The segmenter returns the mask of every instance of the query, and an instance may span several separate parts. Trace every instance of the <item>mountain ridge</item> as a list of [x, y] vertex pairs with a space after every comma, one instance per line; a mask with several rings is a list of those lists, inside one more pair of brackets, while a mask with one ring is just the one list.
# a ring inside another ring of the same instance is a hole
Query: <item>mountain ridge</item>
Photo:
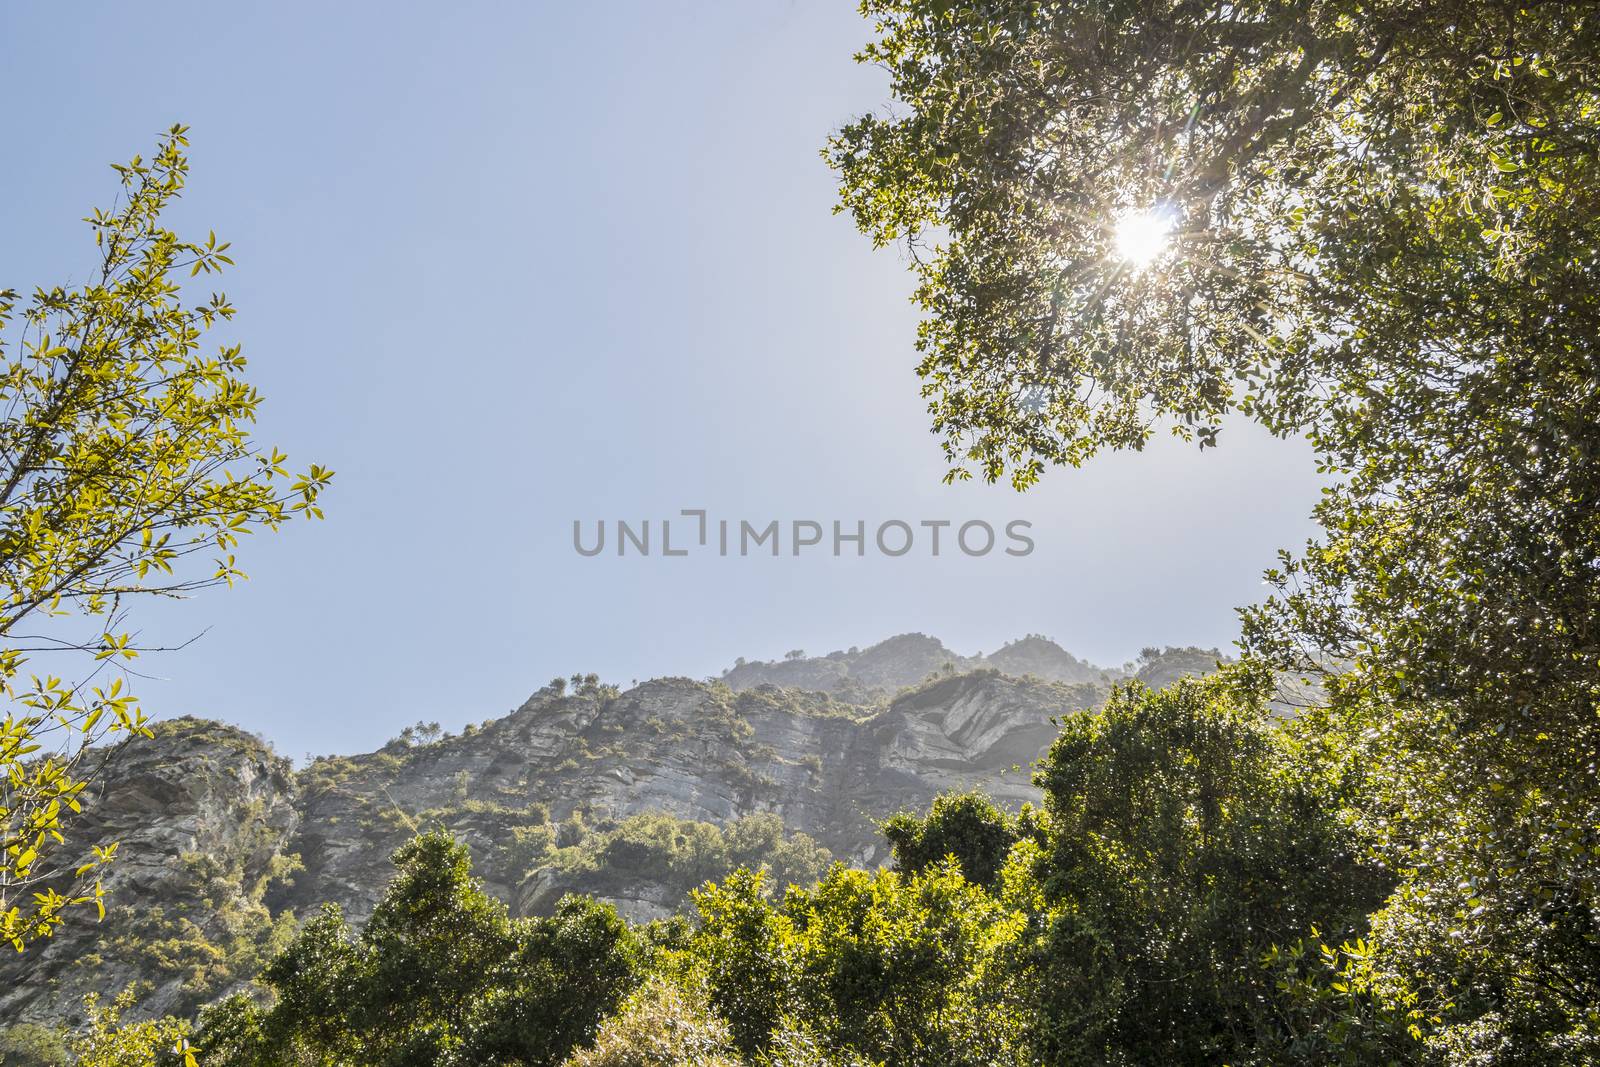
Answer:
[[[1037, 637], [1011, 643], [1005, 662], [1094, 675], [1094, 680], [1062, 681], [949, 657], [938, 639], [912, 633], [811, 665], [844, 663], [833, 690], [774, 685], [744, 663], [715, 679], [658, 678], [621, 690], [591, 675], [548, 683], [509, 714], [451, 735], [432, 727], [410, 728], [375, 752], [317, 758], [298, 771], [259, 737], [225, 724], [192, 718], [161, 722], [156, 739], [126, 748], [100, 786], [82, 840], [120, 840], [120, 857], [108, 876], [111, 915], [101, 927], [80, 920], [0, 969], [0, 1013], [10, 1019], [74, 1023], [83, 993], [143, 984], [142, 1013], [182, 1013], [245, 985], [315, 909], [332, 902], [357, 922], [368, 915], [390, 877], [389, 854], [421, 828], [444, 827], [469, 846], [478, 878], [516, 914], [545, 914], [566, 891], [598, 895], [634, 922], [666, 917], [683, 907], [689, 888], [740, 865], [766, 866], [776, 880], [809, 881], [833, 859], [868, 867], [888, 861], [876, 822], [899, 810], [921, 810], [940, 792], [978, 788], [1012, 810], [1038, 797], [1028, 770], [1057, 734], [1056, 718], [1099, 705], [1116, 677]], [[1215, 665], [1215, 654], [1190, 649], [1148, 656], [1139, 674], [1188, 673]], [[895, 683], [931, 664], [913, 685]]]
[[853, 648], [812, 657], [794, 649], [781, 660], [749, 661], [741, 659], [719, 677], [736, 690], [766, 684], [864, 696], [870, 699], [916, 684], [941, 671], [962, 673], [991, 668], [1015, 677], [1032, 675], [1048, 681], [1109, 683], [1128, 675], [1127, 668], [1105, 669], [1080, 660], [1051, 639], [1034, 633], [1008, 643], [995, 653], [964, 656], [949, 649], [937, 638], [916, 632], [893, 636], [863, 649]]

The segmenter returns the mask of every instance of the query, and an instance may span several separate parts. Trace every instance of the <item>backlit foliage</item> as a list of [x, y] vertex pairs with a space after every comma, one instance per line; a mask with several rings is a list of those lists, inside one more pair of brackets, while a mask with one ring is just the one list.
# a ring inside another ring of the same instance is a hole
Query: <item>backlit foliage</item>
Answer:
[[[1351, 813], [1400, 884], [1375, 919], [1371, 949], [1352, 955], [1393, 1010], [1412, 1014], [1432, 1053], [1454, 1063], [1584, 1063], [1600, 1052], [1600, 507], [1600, 7], [1519, 0], [1329, 0], [1307, 3], [864, 0], [877, 34], [861, 56], [888, 70], [897, 108], [845, 126], [826, 150], [841, 179], [842, 206], [876, 242], [907, 241], [916, 255], [924, 390], [955, 479], [977, 475], [1027, 488], [1052, 464], [1080, 464], [1102, 448], [1139, 448], [1161, 425], [1210, 446], [1230, 416], [1308, 438], [1330, 483], [1315, 511], [1320, 536], [1266, 574], [1273, 597], [1244, 613], [1243, 646], [1274, 668], [1320, 677], [1332, 710], [1323, 722], [1365, 768], [1370, 791]], [[1165, 245], [1137, 265], [1117, 249], [1118, 218], [1155, 210], [1172, 222]]]
[[[0, 697], [0, 936], [18, 950], [54, 930], [74, 906], [105, 912], [99, 870], [115, 856], [115, 842], [70, 841], [71, 830], [114, 743], [149, 735], [148, 720], [118, 667], [149, 651], [131, 617], [135, 604], [147, 597], [180, 597], [245, 578], [235, 553], [244, 537], [299, 517], [322, 517], [318, 498], [332, 473], [316, 465], [292, 475], [282, 452], [259, 448], [249, 435], [261, 398], [243, 377], [245, 360], [237, 343], [204, 347], [206, 331], [235, 315], [225, 296], [214, 292], [186, 303], [182, 279], [214, 276], [231, 263], [227, 241], [187, 241], [162, 225], [161, 215], [182, 192], [188, 173], [186, 130], [173, 126], [152, 157], [115, 166], [122, 188], [115, 206], [88, 216], [100, 261], [82, 286], [38, 288], [25, 301], [10, 289], [0, 293], [0, 323], [15, 327], [15, 337], [0, 352]], [[42, 661], [43, 673], [28, 672], [30, 657]]]

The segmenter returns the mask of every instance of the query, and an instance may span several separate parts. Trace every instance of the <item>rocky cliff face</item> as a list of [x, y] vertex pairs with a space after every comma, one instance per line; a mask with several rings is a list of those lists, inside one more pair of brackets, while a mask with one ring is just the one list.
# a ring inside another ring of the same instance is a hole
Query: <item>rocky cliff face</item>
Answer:
[[683, 907], [688, 889], [739, 864], [764, 864], [777, 880], [813, 878], [832, 857], [871, 867], [888, 858], [874, 822], [898, 810], [924, 808], [939, 792], [977, 787], [1013, 808], [1036, 797], [1028, 770], [1057, 732], [1050, 718], [1092, 707], [1104, 698], [1110, 677], [1042, 639], [1028, 638], [984, 659], [955, 657], [935, 639], [908, 634], [862, 652], [737, 667], [720, 680], [658, 679], [622, 692], [589, 679], [544, 688], [511, 714], [456, 735], [392, 742], [376, 753], [319, 759], [296, 773], [258, 738], [216, 723], [180, 719], [163, 725], [156, 740], [129, 747], [105, 781], [83, 840], [120, 840], [120, 856], [108, 880], [112, 913], [102, 926], [81, 921], [21, 957], [0, 961], [0, 1019], [71, 1020], [83, 993], [148, 983], [144, 1011], [184, 1013], [248, 980], [291, 935], [298, 921], [323, 902], [335, 902], [357, 921], [368, 915], [390, 878], [390, 852], [420, 828], [445, 827], [468, 845], [487, 888], [520, 914], [543, 913], [569, 890], [608, 898], [631, 920], [658, 918]]
[[291, 765], [250, 734], [215, 722], [181, 719], [159, 724], [155, 740], [131, 743], [118, 751], [76, 836], [81, 841], [118, 841], [118, 854], [107, 880], [110, 910], [101, 924], [81, 912], [52, 938], [0, 962], [0, 1020], [75, 1020], [84, 992], [114, 993], [138, 982], [152, 985], [142, 1008], [151, 1014], [185, 1011], [247, 979], [294, 932], [293, 916], [271, 911], [263, 899], [274, 882], [289, 876], [295, 866], [290, 845], [301, 825]]
[[[657, 679], [620, 694], [597, 687], [577, 693], [542, 691], [513, 713], [464, 736], [348, 759], [320, 761], [301, 774], [301, 827], [294, 844], [306, 867], [296, 884], [297, 904], [333, 898], [358, 918], [369, 912], [387, 877], [387, 855], [419, 825], [443, 824], [472, 846], [478, 871], [492, 892], [524, 912], [554, 904], [549, 874], [541, 881], [536, 859], [511, 845], [550, 826], [558, 849], [562, 827], [604, 830], [645, 814], [665, 814], [678, 820], [723, 825], [768, 812], [791, 834], [805, 834], [836, 857], [870, 865], [883, 857], [873, 821], [902, 808], [922, 807], [940, 791], [980, 786], [1013, 807], [1034, 796], [1027, 768], [1053, 737], [1050, 716], [1090, 707], [1102, 696], [1099, 688], [1009, 678], [986, 672], [940, 679], [873, 710], [770, 685], [738, 692], [723, 684]], [[636, 894], [613, 898], [630, 918], [655, 918], [669, 909], [649, 885]], [[569, 888], [584, 888], [579, 878], [555, 880]]]

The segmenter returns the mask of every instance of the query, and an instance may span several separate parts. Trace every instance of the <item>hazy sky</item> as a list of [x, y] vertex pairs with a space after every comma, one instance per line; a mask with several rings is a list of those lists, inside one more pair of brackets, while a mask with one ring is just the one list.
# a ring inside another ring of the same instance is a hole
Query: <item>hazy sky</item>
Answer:
[[[1097, 663], [1120, 663], [1148, 644], [1226, 645], [1237, 634], [1233, 607], [1257, 598], [1274, 549], [1304, 540], [1317, 485], [1308, 449], [1235, 426], [1205, 455], [1175, 441], [1052, 475], [1026, 496], [1004, 487], [948, 487], [914, 374], [912, 279], [897, 251], [875, 251], [833, 207], [834, 183], [817, 152], [832, 127], [887, 101], [882, 73], [850, 61], [870, 31], [848, 2], [732, 0], [719, 4], [8, 4], [0, 15], [0, 81], [7, 107], [0, 288], [82, 280], [94, 253], [82, 216], [116, 189], [107, 163], [147, 151], [174, 120], [192, 125], [194, 174], [174, 222], [233, 241], [238, 268], [224, 283], [241, 312], [226, 335], [242, 341], [266, 401], [260, 439], [338, 470], [325, 521], [244, 546], [248, 584], [146, 615], [147, 637], [174, 640], [210, 628], [190, 649], [143, 664], [162, 677], [138, 687], [152, 713], [217, 716], [263, 733], [288, 755], [369, 749], [420, 718], [454, 727], [509, 711], [552, 675], [594, 671], [617, 683], [664, 674], [711, 675], [740, 656], [772, 658], [794, 647], [817, 653], [920, 629], [969, 654], [1038, 631]], [[662, 518], [688, 507], [733, 520], [1031, 520], [1032, 556], [779, 557], [583, 558], [572, 550], [572, 520]]]

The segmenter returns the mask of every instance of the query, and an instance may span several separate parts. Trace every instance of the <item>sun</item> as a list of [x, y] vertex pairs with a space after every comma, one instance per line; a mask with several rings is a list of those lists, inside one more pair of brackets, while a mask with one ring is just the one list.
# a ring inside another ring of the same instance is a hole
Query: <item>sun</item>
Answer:
[[1169, 212], [1159, 207], [1125, 212], [1117, 218], [1114, 230], [1114, 242], [1117, 255], [1136, 269], [1147, 267], [1170, 247], [1174, 221]]

